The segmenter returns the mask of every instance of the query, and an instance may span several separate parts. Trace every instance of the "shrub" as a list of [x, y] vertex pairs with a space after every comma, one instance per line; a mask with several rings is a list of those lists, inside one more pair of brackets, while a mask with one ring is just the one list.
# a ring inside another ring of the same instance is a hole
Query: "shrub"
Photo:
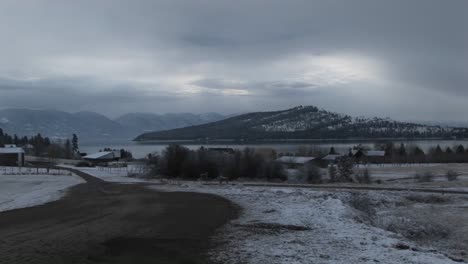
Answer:
[[342, 157], [338, 160], [337, 164], [339, 175], [338, 181], [352, 181], [352, 176], [354, 172], [353, 170], [354, 164], [352, 159], [348, 157]]
[[362, 173], [358, 174], [356, 178], [359, 183], [368, 184], [372, 183], [371, 182], [371, 176], [369, 170], [366, 168]]
[[445, 203], [449, 201], [449, 199], [445, 197], [434, 195], [410, 195], [406, 197], [404, 197], [408, 200], [413, 202], [430, 204], [434, 204]]
[[333, 164], [331, 164], [328, 169], [328, 174], [330, 178], [330, 182], [336, 182], [337, 180], [337, 169], [335, 165]]
[[80, 161], [74, 165], [77, 167], [92, 167], [92, 164], [87, 161]]
[[448, 181], [453, 181], [457, 180], [457, 179], [459, 175], [459, 173], [453, 170], [449, 170], [448, 172], [447, 170], [446, 177]]
[[372, 220], [375, 217], [376, 211], [374, 204], [371, 201], [370, 197], [366, 194], [361, 194], [353, 193], [349, 201], [350, 206], [362, 212], [368, 219], [368, 220]]
[[312, 164], [308, 164], [304, 166], [301, 171], [305, 177], [306, 181], [309, 183], [321, 183], [322, 181], [322, 174], [319, 168], [316, 166]]
[[263, 168], [263, 177], [267, 179], [268, 180], [279, 180], [283, 181], [287, 180], [287, 176], [285, 171], [281, 165], [282, 164], [280, 164], [276, 162], [269, 162], [265, 164]]
[[432, 182], [434, 177], [433, 173], [431, 172], [426, 172], [422, 174], [417, 174], [415, 175], [415, 179], [419, 182]]

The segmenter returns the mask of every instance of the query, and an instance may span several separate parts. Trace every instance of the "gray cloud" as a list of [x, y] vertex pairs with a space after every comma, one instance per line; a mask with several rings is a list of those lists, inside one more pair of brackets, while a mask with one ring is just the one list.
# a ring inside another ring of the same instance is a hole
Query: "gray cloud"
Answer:
[[0, 103], [2, 107], [40, 107], [67, 110], [93, 110], [112, 115], [128, 111], [170, 112], [199, 111], [240, 112], [281, 108], [302, 104], [314, 104], [333, 110], [356, 114], [428, 119], [436, 118], [465, 119], [468, 76], [468, 17], [466, 13], [468, 2], [461, 0], [446, 1], [434, 0], [355, 1], [337, 0], [324, 1], [298, 0], [183, 1], [149, 0], [133, 1], [127, 0], [79, 1], [40, 0], [26, 3], [12, 0], [0, 2], [0, 35], [4, 41], [0, 45]]

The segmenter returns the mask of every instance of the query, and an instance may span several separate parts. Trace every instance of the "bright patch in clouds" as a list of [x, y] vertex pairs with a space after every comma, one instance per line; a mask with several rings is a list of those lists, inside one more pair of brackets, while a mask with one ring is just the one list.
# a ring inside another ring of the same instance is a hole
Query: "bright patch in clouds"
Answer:
[[287, 71], [299, 81], [310, 83], [315, 87], [322, 87], [349, 84], [355, 82], [376, 82], [383, 81], [384, 77], [383, 65], [375, 59], [366, 56], [342, 54], [331, 54], [329, 55], [306, 55], [296, 56], [280, 62], [277, 66]]

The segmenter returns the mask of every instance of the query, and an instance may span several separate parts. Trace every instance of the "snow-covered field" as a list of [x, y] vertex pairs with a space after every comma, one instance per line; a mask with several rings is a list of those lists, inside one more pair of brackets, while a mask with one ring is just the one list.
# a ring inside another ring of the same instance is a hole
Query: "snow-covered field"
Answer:
[[[463, 238], [468, 232], [468, 226], [463, 223], [468, 214], [460, 214], [460, 208], [466, 208], [466, 203], [454, 203], [451, 207], [435, 207], [438, 205], [414, 203], [406, 198], [415, 194], [410, 192], [369, 191], [356, 193], [365, 194], [367, 200], [380, 205], [370, 211], [376, 210], [374, 221], [366, 221], [366, 215], [352, 203], [357, 194], [346, 191], [321, 191], [305, 188], [281, 187], [251, 187], [240, 184], [228, 185], [205, 185], [197, 182], [173, 181], [172, 184], [154, 185], [149, 188], [164, 191], [186, 191], [216, 194], [231, 200], [243, 208], [241, 216], [220, 230], [214, 240], [218, 244], [210, 253], [213, 260], [220, 263], [356, 263], [457, 263], [451, 259], [464, 258], [465, 253], [459, 250], [451, 250], [457, 245], [461, 247], [468, 244]], [[464, 170], [466, 165], [449, 164], [435, 165], [425, 166], [371, 166], [370, 170], [374, 178], [392, 179], [411, 177], [416, 173], [432, 172], [442, 178], [431, 183], [419, 183], [414, 180], [385, 182], [374, 187], [394, 187], [409, 186], [417, 188], [425, 187], [437, 189], [442, 188], [463, 188], [466, 184]], [[431, 236], [424, 244], [404, 236], [400, 233], [387, 231], [396, 223], [400, 231], [408, 226], [420, 232], [420, 225], [430, 229], [448, 220], [457, 222], [464, 229], [454, 238], [444, 238], [436, 243], [430, 243]], [[152, 182], [147, 180], [127, 177], [128, 173], [125, 168], [75, 168], [107, 181], [127, 183]], [[455, 169], [461, 173], [459, 180], [452, 182], [445, 181], [442, 176], [449, 169]], [[432, 221], [431, 214], [437, 214], [437, 208], [441, 209], [447, 217]], [[451, 212], [455, 212], [459, 218], [453, 218]], [[418, 210], [418, 215], [411, 213]], [[364, 210], [368, 209], [364, 203]]]
[[[47, 175], [45, 170], [31, 170], [23, 168], [22, 169], [10, 167], [0, 167], [0, 211], [4, 211], [34, 206], [42, 204], [60, 199], [66, 192], [66, 189], [73, 186], [84, 182], [83, 178], [73, 175], [65, 175], [64, 170], [60, 176], [58, 170], [50, 171]], [[40, 174], [34, 174], [38, 172]]]
[[[327, 192], [296, 188], [249, 187], [238, 185], [209, 186], [195, 183], [182, 183], [178, 185], [153, 186], [154, 189], [165, 191], [191, 191], [215, 194], [227, 198], [241, 206], [243, 210], [239, 219], [235, 220], [219, 231], [215, 238], [218, 245], [210, 254], [214, 261], [221, 263], [390, 263], [456, 263], [445, 255], [430, 248], [422, 248], [399, 235], [370, 225], [358, 220], [363, 213], [349, 205], [352, 195], [348, 192]], [[377, 197], [382, 196], [387, 203], [398, 203], [400, 194], [367, 192]], [[398, 249], [398, 244], [408, 246], [408, 249]]]
[[459, 173], [461, 178], [468, 178], [468, 163], [441, 163], [439, 164], [396, 164], [374, 165], [366, 165], [368, 166], [361, 165], [355, 168], [356, 171], [368, 168], [374, 178], [383, 180], [413, 177], [416, 175], [414, 174], [429, 172], [433, 173], [435, 176], [439, 176], [443, 177], [450, 169]]

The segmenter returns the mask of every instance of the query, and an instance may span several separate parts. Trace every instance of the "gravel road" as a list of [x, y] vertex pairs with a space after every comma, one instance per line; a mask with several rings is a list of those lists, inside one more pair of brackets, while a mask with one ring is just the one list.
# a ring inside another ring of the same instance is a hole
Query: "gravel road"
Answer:
[[238, 215], [238, 207], [227, 200], [214, 195], [182, 192], [159, 192], [147, 189], [144, 185], [107, 183], [84, 173], [75, 171], [75, 173], [84, 178], [88, 182], [73, 187], [63, 199], [40, 206], [4, 212], [0, 214], [0, 263], [27, 263], [31, 264], [82, 263], [208, 263], [204, 254], [210, 245], [210, 237], [217, 228]]

